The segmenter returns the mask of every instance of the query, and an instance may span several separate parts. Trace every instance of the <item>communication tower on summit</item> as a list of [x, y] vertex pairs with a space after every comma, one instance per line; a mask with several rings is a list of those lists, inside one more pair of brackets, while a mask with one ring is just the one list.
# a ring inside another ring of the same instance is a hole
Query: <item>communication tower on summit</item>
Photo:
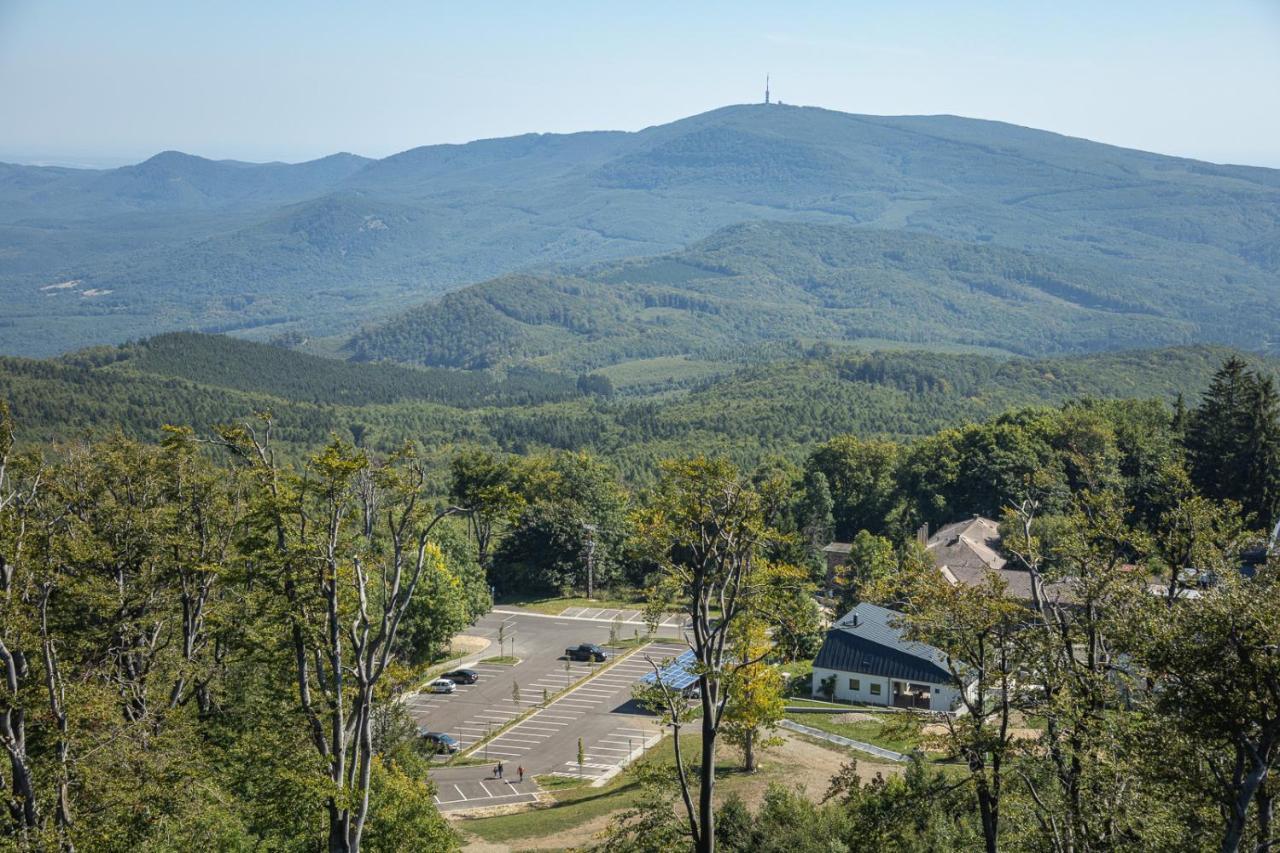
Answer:
[[764, 103], [767, 105], [770, 104], [769, 75], [766, 75], [766, 83]]

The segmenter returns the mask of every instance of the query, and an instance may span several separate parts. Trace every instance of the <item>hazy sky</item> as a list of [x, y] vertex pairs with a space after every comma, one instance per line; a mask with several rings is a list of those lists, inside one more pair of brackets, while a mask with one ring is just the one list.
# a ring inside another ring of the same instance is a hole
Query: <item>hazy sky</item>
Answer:
[[1073, 0], [809, 2], [659, 2], [450, 0], [446, 2], [325, 2], [321, 0], [0, 0], [0, 159], [101, 164], [136, 161], [168, 147], [217, 158], [302, 160], [341, 150], [379, 157], [417, 145], [540, 131], [638, 129], [726, 104], [760, 100], [766, 71], [773, 75], [775, 96], [787, 102], [874, 114], [952, 114], [998, 119], [1132, 147], [1211, 160], [1280, 167], [1280, 0]]

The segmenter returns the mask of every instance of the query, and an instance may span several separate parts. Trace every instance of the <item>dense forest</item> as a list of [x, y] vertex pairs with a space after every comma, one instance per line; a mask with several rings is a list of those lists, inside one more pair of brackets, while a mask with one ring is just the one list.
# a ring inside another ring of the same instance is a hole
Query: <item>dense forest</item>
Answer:
[[[741, 313], [725, 298], [732, 279], [689, 285], [642, 261], [610, 270], [599, 312], [618, 306], [629, 332], [647, 318], [700, 327], [699, 305], [725, 311], [719, 334], [734, 320], [752, 335], [769, 334], [758, 320], [767, 289], [784, 284], [803, 300], [779, 317], [788, 328], [834, 329], [836, 339], [859, 336], [970, 341], [983, 329], [997, 346], [1035, 354], [1200, 342], [1255, 348], [1275, 346], [1279, 183], [1276, 170], [1213, 164], [1125, 149], [1006, 124], [947, 116], [871, 116], [774, 104], [729, 106], [632, 133], [539, 134], [415, 148], [375, 161], [344, 153], [300, 164], [215, 161], [171, 150], [115, 170], [0, 165], [0, 354], [42, 356], [169, 331], [235, 332], [260, 339], [328, 337], [336, 341], [463, 286], [509, 274], [543, 270], [538, 284], [563, 321], [583, 266], [692, 248], [693, 263], [723, 266], [762, 288]], [[438, 363], [458, 357], [421, 310], [407, 320], [359, 340], [364, 354]], [[521, 328], [519, 347], [541, 349], [567, 329]], [[447, 306], [461, 320], [491, 316], [482, 299]], [[1028, 341], [994, 320], [1001, 315], [1026, 320]], [[663, 343], [651, 332], [624, 344], [632, 352]], [[501, 284], [487, 287], [496, 303], [520, 301]], [[755, 244], [750, 269], [740, 269], [733, 255]], [[609, 346], [579, 356], [600, 363]]]
[[475, 369], [525, 360], [576, 370], [589, 370], [636, 359], [678, 354], [699, 356], [724, 345], [799, 338], [833, 342], [889, 340], [918, 347], [963, 346], [1034, 356], [1217, 341], [1255, 348], [1270, 339], [1260, 328], [1239, 336], [1213, 318], [1225, 300], [1240, 298], [1235, 286], [1170, 289], [1167, 281], [1114, 270], [1101, 259], [1061, 259], [995, 245], [950, 240], [910, 232], [829, 225], [765, 222], [731, 226], [676, 254], [556, 274], [519, 274], [467, 287], [357, 335], [347, 346], [352, 357]]
[[[613, 459], [629, 482], [651, 481], [660, 460], [696, 448], [723, 454], [748, 467], [775, 455], [797, 460], [808, 445], [845, 432], [903, 441], [917, 439], [946, 427], [995, 416], [1014, 406], [1055, 405], [1075, 398], [1196, 398], [1229, 351], [1204, 346], [1035, 360], [924, 352], [862, 352], [791, 342], [716, 351], [711, 362], [631, 364], [625, 370], [573, 375], [517, 366], [500, 371], [418, 370], [383, 364], [347, 364], [220, 336], [177, 335], [111, 348], [90, 350], [53, 360], [0, 359], [0, 394], [12, 405], [21, 441], [70, 438], [91, 430], [119, 430], [129, 437], [155, 441], [166, 423], [206, 430], [271, 410], [280, 449], [300, 457], [335, 434], [378, 452], [390, 453], [408, 439], [419, 443], [439, 474], [455, 449], [472, 446], [520, 453], [551, 449], [587, 451]], [[1276, 362], [1254, 356], [1258, 369], [1274, 375]]]
[[[701, 676], [692, 707], [659, 691], [642, 696], [675, 730], [697, 735], [695, 753], [645, 776], [640, 806], [617, 817], [602, 845], [607, 850], [939, 850], [1265, 850], [1272, 840], [1272, 765], [1280, 756], [1280, 588], [1264, 534], [1280, 511], [1280, 401], [1273, 378], [1229, 357], [1191, 406], [1150, 400], [1068, 401], [947, 428], [908, 444], [858, 435], [835, 435], [798, 455], [743, 468], [720, 456], [688, 455], [661, 463], [649, 487], [628, 486], [611, 460], [571, 451], [507, 454], [480, 448], [452, 454], [442, 490], [412, 444], [381, 453], [337, 435], [301, 456], [279, 454], [274, 420], [251, 417], [213, 429], [167, 428], [157, 443], [116, 436], [56, 442], [18, 441], [8, 407], [0, 409], [0, 734], [9, 759], [0, 776], [8, 817], [0, 848], [111, 850], [450, 850], [461, 840], [433, 806], [426, 755], [394, 698], [450, 635], [489, 609], [489, 588], [582, 591], [586, 585], [644, 588], [652, 609], [688, 613]], [[766, 746], [779, 709], [774, 663], [811, 656], [822, 631], [815, 593], [840, 606], [875, 600], [898, 608], [912, 637], [944, 649], [961, 677], [978, 679], [963, 713], [927, 737], [958, 760], [948, 765], [914, 764], [893, 780], [859, 778], [852, 763], [819, 804], [793, 790], [774, 789], [760, 806], [713, 799], [717, 742]], [[1073, 590], [1030, 606], [1007, 599], [997, 579], [983, 587], [950, 586], [919, 549], [913, 530], [977, 513], [1001, 517], [1005, 552], [1047, 589]], [[829, 579], [818, 550], [833, 535], [855, 543], [851, 563]], [[601, 558], [585, 568], [581, 556], [588, 531]], [[907, 371], [892, 380], [915, 388], [920, 378]]]

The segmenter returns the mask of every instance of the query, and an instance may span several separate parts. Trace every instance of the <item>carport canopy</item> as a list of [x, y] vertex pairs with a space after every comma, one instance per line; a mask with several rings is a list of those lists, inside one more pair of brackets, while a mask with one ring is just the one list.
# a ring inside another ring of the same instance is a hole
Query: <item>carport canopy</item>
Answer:
[[698, 676], [693, 670], [696, 660], [693, 650], [687, 650], [656, 672], [649, 673], [640, 679], [642, 684], [655, 685], [660, 678], [662, 684], [673, 690], [682, 691], [698, 681]]

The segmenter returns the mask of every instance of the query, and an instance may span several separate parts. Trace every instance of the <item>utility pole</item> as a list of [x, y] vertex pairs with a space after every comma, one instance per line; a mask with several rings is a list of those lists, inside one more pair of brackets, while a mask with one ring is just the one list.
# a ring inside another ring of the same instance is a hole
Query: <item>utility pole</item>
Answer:
[[587, 577], [587, 599], [592, 600], [594, 596], [594, 558], [596, 543], [596, 534], [598, 529], [596, 525], [591, 523], [585, 523], [584, 528], [587, 532], [587, 555], [586, 559]]
[[769, 85], [770, 79], [768, 73], [766, 76], [766, 82], [765, 97], [764, 101], [765, 105], [770, 105], [770, 90]]

